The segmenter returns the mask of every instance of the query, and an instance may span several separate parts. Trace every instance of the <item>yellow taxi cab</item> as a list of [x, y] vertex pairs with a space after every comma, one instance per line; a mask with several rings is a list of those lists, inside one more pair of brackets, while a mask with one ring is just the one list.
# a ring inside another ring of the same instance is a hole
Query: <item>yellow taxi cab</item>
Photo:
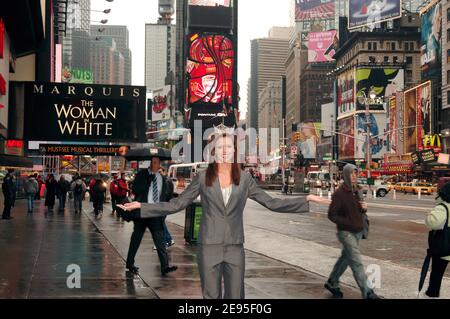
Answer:
[[399, 182], [401, 183], [397, 183], [393, 185], [392, 186], [395, 191], [403, 191], [403, 187], [407, 184], [409, 183], [403, 182]]
[[419, 192], [422, 194], [431, 195], [436, 191], [434, 186], [432, 184], [426, 183], [408, 183], [403, 187], [403, 191], [405, 194], [408, 193], [418, 194]]

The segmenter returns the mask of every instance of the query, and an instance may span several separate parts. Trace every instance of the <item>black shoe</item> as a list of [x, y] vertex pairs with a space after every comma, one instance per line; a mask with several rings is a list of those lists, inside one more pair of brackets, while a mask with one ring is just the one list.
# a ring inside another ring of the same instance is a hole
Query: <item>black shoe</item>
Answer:
[[131, 273], [136, 274], [140, 273], [139, 272], [139, 268], [135, 266], [128, 266], [126, 267]]
[[333, 297], [333, 298], [337, 299], [341, 299], [343, 298], [343, 294], [340, 289], [341, 288], [336, 288], [332, 287], [328, 280], [324, 285], [325, 288], [332, 293]]
[[366, 297], [365, 299], [382, 299], [372, 291], [373, 292], [369, 292]]
[[171, 266], [173, 267], [169, 267], [165, 269], [165, 270], [161, 272], [161, 275], [164, 277], [168, 275], [166, 274], [173, 272], [177, 270], [179, 268], [176, 266]]

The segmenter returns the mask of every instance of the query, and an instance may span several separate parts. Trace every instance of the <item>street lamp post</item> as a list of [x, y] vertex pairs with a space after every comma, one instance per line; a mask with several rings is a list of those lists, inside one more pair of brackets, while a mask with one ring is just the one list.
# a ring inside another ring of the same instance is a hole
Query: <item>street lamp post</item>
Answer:
[[369, 97], [367, 97], [364, 91], [362, 91], [362, 95], [358, 96], [358, 102], [365, 105], [366, 133], [366, 162], [367, 178], [370, 179], [371, 177], [371, 171], [370, 167], [371, 163], [371, 144], [370, 127], [371, 123], [370, 118], [370, 100], [372, 100], [376, 98], [376, 93], [372, 88], [369, 93]]

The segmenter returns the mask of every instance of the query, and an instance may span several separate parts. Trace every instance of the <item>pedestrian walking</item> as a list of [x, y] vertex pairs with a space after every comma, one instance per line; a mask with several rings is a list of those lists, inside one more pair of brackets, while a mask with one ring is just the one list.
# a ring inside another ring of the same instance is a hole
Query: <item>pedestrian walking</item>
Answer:
[[[442, 230], [445, 224], [450, 225], [449, 215], [450, 207], [450, 182], [440, 188], [436, 202], [436, 206], [428, 215], [425, 220], [427, 227], [431, 230]], [[429, 297], [437, 299], [440, 295], [440, 291], [442, 280], [446, 270], [448, 263], [450, 260], [450, 256], [439, 257], [437, 256], [431, 256], [432, 266], [428, 290], [424, 293]]]
[[70, 189], [70, 184], [65, 178], [62, 174], [59, 181], [58, 180], [57, 189], [57, 193], [56, 191], [59, 201], [59, 211], [62, 212], [64, 211], [65, 207], [66, 200], [67, 198], [67, 194]]
[[4, 197], [4, 210], [2, 215], [2, 219], [6, 220], [10, 220], [14, 218], [12, 217], [11, 216], [11, 211], [15, 204], [16, 194], [16, 187], [14, 175], [14, 170], [10, 169], [6, 175], [3, 180], [2, 189]]
[[103, 212], [103, 204], [105, 199], [106, 193], [106, 187], [105, 183], [101, 178], [97, 178], [92, 188], [93, 199], [94, 211], [96, 217], [98, 218], [102, 216]]
[[34, 177], [38, 184], [38, 191], [35, 196], [35, 200], [40, 200], [41, 198], [41, 194], [42, 186], [44, 185], [44, 181], [43, 181], [41, 176], [36, 173], [35, 172]]
[[24, 182], [23, 186], [25, 195], [26, 195], [28, 207], [28, 213], [32, 213], [33, 211], [34, 205], [34, 201], [36, 197], [36, 195], [39, 191], [39, 185], [34, 175], [30, 175]]
[[[126, 180], [126, 176], [123, 172], [117, 182], [118, 188], [117, 187], [116, 200], [116, 204], [124, 204], [126, 201], [127, 197], [129, 193], [129, 188]], [[121, 212], [118, 212], [118, 216], [121, 217]]]
[[[324, 203], [322, 199], [313, 195], [289, 199], [283, 199], [273, 198], [258, 187], [251, 175], [243, 171], [237, 159], [237, 138], [231, 135], [221, 134], [212, 141], [215, 145], [209, 157], [214, 161], [209, 164], [208, 169], [195, 176], [190, 184], [180, 196], [167, 203], [137, 202], [118, 206], [127, 212], [133, 220], [145, 220], [177, 213], [185, 209], [195, 201], [200, 194], [203, 211], [198, 242], [197, 260], [201, 282], [203, 297], [209, 299], [237, 299], [245, 297], [244, 288], [245, 261], [243, 215], [247, 199], [251, 198], [272, 211], [288, 213], [304, 213], [309, 212], [309, 201]], [[222, 281], [225, 291], [222, 295]]]
[[[135, 257], [140, 246], [144, 234], [147, 228], [151, 233], [156, 250], [160, 261], [161, 271], [161, 275], [165, 276], [169, 273], [177, 270], [178, 266], [170, 266], [166, 245], [164, 238], [164, 217], [159, 217], [134, 221], [134, 227], [130, 242], [126, 263], [127, 269], [134, 273], [138, 273], [139, 268], [135, 266]], [[137, 174], [133, 184], [133, 192], [137, 201], [148, 203], [160, 203], [169, 201], [172, 197], [170, 187], [168, 183], [168, 179], [160, 174], [159, 170], [161, 166], [161, 158], [156, 156], [151, 159], [151, 163], [148, 169], [142, 170]]]
[[71, 190], [73, 194], [75, 215], [82, 212], [82, 204], [86, 190], [86, 184], [85, 184], [80, 176], [78, 176], [74, 178], [74, 180], [71, 185]]
[[337, 237], [342, 245], [342, 253], [335, 265], [330, 275], [328, 280], [325, 284], [325, 288], [331, 292], [335, 298], [342, 298], [343, 295], [339, 287], [339, 280], [349, 266], [351, 268], [354, 277], [360, 289], [363, 299], [380, 299], [369, 286], [362, 261], [359, 244], [361, 239], [364, 237], [365, 225], [367, 205], [362, 202], [363, 196], [357, 184], [357, 167], [348, 163], [344, 168], [343, 173], [344, 182], [333, 195], [328, 213], [328, 218], [337, 225]]
[[119, 175], [115, 174], [113, 175], [113, 179], [110, 184], [110, 190], [112, 209], [112, 214], [113, 216], [117, 209], [117, 207], [116, 206], [119, 187], [118, 182], [118, 176]]
[[49, 174], [45, 184], [46, 188], [45, 201], [45, 206], [48, 207], [48, 212], [53, 212], [53, 210], [55, 203], [55, 198], [58, 185], [58, 184], [55, 179], [53, 174]]

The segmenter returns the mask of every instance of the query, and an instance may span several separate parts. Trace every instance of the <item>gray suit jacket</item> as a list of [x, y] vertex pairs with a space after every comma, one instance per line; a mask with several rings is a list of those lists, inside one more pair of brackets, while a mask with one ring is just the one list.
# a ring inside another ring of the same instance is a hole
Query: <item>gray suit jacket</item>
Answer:
[[242, 172], [239, 186], [233, 185], [232, 193], [227, 205], [225, 206], [218, 179], [213, 185], [213, 187], [207, 187], [205, 183], [205, 178], [206, 172], [204, 171], [195, 177], [187, 189], [178, 197], [166, 203], [150, 204], [142, 203], [140, 218], [149, 218], [173, 214], [181, 211], [187, 208], [200, 194], [203, 211], [200, 225], [198, 243], [206, 245], [218, 244], [229, 245], [244, 244], [243, 212], [248, 198], [252, 199], [269, 209], [276, 212], [283, 213], [302, 213], [309, 212], [309, 205], [305, 197], [300, 197], [288, 199], [279, 199], [273, 198], [259, 188], [249, 173]]

